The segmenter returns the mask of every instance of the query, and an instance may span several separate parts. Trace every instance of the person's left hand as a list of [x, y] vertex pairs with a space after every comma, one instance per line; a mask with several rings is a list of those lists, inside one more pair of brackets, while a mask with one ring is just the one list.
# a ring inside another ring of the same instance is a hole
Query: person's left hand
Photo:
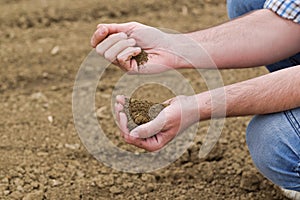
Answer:
[[180, 96], [167, 100], [165, 103], [171, 104], [163, 109], [157, 117], [153, 120], [137, 127], [130, 132], [127, 126], [128, 121], [126, 115], [123, 111], [124, 106], [125, 102], [125, 96], [119, 95], [116, 99], [115, 109], [117, 121], [120, 129], [121, 135], [127, 143], [128, 143], [148, 151], [154, 151], [158, 150], [162, 148], [168, 143], [179, 133], [183, 131], [194, 123], [200, 120], [197, 103], [195, 96]]

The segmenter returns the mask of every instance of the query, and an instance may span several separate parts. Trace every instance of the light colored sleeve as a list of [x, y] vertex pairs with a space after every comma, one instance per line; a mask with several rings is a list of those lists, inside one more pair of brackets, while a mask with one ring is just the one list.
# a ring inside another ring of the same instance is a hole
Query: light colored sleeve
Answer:
[[293, 21], [299, 24], [300, 24], [300, 0], [267, 0], [264, 5], [264, 8], [269, 9], [277, 14], [282, 17]]

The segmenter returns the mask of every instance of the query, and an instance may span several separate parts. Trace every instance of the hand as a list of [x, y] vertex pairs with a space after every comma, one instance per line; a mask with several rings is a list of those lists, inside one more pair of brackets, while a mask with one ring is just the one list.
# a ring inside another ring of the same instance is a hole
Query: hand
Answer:
[[[91, 39], [91, 44], [101, 56], [103, 56], [111, 62], [117, 65], [124, 70], [130, 73], [134, 73], [149, 74], [162, 72], [169, 69], [173, 69], [179, 66], [182, 59], [174, 53], [172, 45], [178, 43], [175, 39], [175, 34], [167, 34], [155, 28], [135, 22], [129, 22], [131, 23], [117, 24], [99, 24]], [[131, 57], [138, 55], [143, 50], [148, 53], [148, 61], [140, 66], [138, 66], [136, 61]]]
[[200, 120], [197, 103], [195, 96], [178, 96], [163, 103], [171, 104], [165, 108], [160, 113], [155, 119], [145, 124], [139, 126], [134, 129], [130, 132], [127, 127], [127, 118], [123, 110], [125, 102], [125, 96], [117, 96], [116, 100], [115, 109], [117, 121], [120, 129], [121, 135], [127, 143], [131, 144], [140, 148], [142, 148], [148, 151], [154, 151], [158, 150], [162, 148], [175, 137], [179, 133], [183, 131], [191, 125], [196, 122]]

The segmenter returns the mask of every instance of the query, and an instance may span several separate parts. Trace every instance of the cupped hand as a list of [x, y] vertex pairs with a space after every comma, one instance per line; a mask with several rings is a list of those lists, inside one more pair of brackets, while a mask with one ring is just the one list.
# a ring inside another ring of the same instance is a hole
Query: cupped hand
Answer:
[[149, 151], [154, 151], [158, 150], [162, 148], [180, 133], [196, 122], [200, 120], [197, 103], [195, 96], [179, 96], [171, 99], [163, 103], [170, 104], [161, 111], [159, 115], [153, 120], [145, 124], [139, 126], [134, 129], [130, 132], [127, 126], [128, 119], [123, 111], [125, 102], [125, 96], [119, 95], [121, 96], [117, 96], [116, 101], [115, 107], [116, 117], [122, 137], [124, 138], [125, 142], [146, 150]]
[[[99, 24], [91, 39], [91, 44], [99, 54], [111, 62], [117, 65], [122, 69], [130, 73], [135, 73], [148, 74], [157, 73], [176, 68], [179, 64], [181, 58], [174, 53], [171, 46], [173, 44], [177, 42], [174, 39], [174, 34], [169, 34], [152, 27], [135, 22], [128, 22], [130, 23], [116, 24]], [[148, 54], [148, 61], [139, 66], [133, 57], [141, 53], [142, 49]]]

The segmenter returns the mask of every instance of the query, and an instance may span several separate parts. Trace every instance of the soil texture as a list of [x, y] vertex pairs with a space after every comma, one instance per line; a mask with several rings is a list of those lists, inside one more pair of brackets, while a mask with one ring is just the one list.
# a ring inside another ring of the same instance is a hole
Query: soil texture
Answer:
[[137, 127], [138, 126], [146, 123], [154, 119], [167, 105], [165, 104], [154, 103], [146, 100], [143, 100], [131, 98], [126, 98], [125, 100], [124, 111], [127, 117], [128, 121], [128, 128], [130, 131]]
[[[220, 138], [213, 150], [206, 158], [200, 159], [198, 155], [201, 146], [205, 140], [210, 121], [200, 122], [198, 132], [191, 147], [175, 162], [164, 168], [148, 173], [133, 174], [118, 171], [98, 161], [85, 149], [75, 129], [72, 108], [72, 94], [75, 78], [81, 64], [92, 49], [90, 45], [90, 38], [99, 23], [121, 23], [131, 21], [137, 21], [156, 27], [161, 27], [183, 32], [189, 32], [206, 28], [228, 21], [225, 0], [191, 0], [187, 1], [171, 0], [149, 0], [145, 1], [135, 0], [126, 1], [122, 0], [62, 0], [58, 1], [42, 0], [1, 0], [0, 5], [0, 111], [0, 199], [9, 200], [75, 200], [79, 199], [88, 200], [125, 200], [203, 199], [258, 200], [285, 199], [278, 188], [260, 174], [254, 166], [247, 148], [245, 137], [245, 131], [251, 117], [242, 117], [227, 119]], [[112, 104], [112, 93], [115, 89], [115, 85], [125, 73], [117, 67], [111, 64], [102, 76], [96, 91], [95, 104], [100, 125], [111, 142], [121, 148], [138, 154], [141, 150], [126, 143], [120, 135], [114, 118]], [[163, 102], [175, 96], [167, 88], [149, 84], [140, 87], [130, 98], [147, 100], [153, 102]], [[264, 67], [249, 69], [225, 70], [220, 72], [225, 85], [256, 77], [268, 73]], [[207, 90], [205, 79], [193, 70], [179, 70], [197, 93]], [[125, 88], [130, 84], [135, 84], [133, 75], [131, 81], [119, 87]]]
[[148, 60], [148, 53], [146, 51], [142, 50], [141, 53], [136, 56], [133, 57], [133, 59], [135, 59], [139, 68], [140, 65], [144, 65]]

